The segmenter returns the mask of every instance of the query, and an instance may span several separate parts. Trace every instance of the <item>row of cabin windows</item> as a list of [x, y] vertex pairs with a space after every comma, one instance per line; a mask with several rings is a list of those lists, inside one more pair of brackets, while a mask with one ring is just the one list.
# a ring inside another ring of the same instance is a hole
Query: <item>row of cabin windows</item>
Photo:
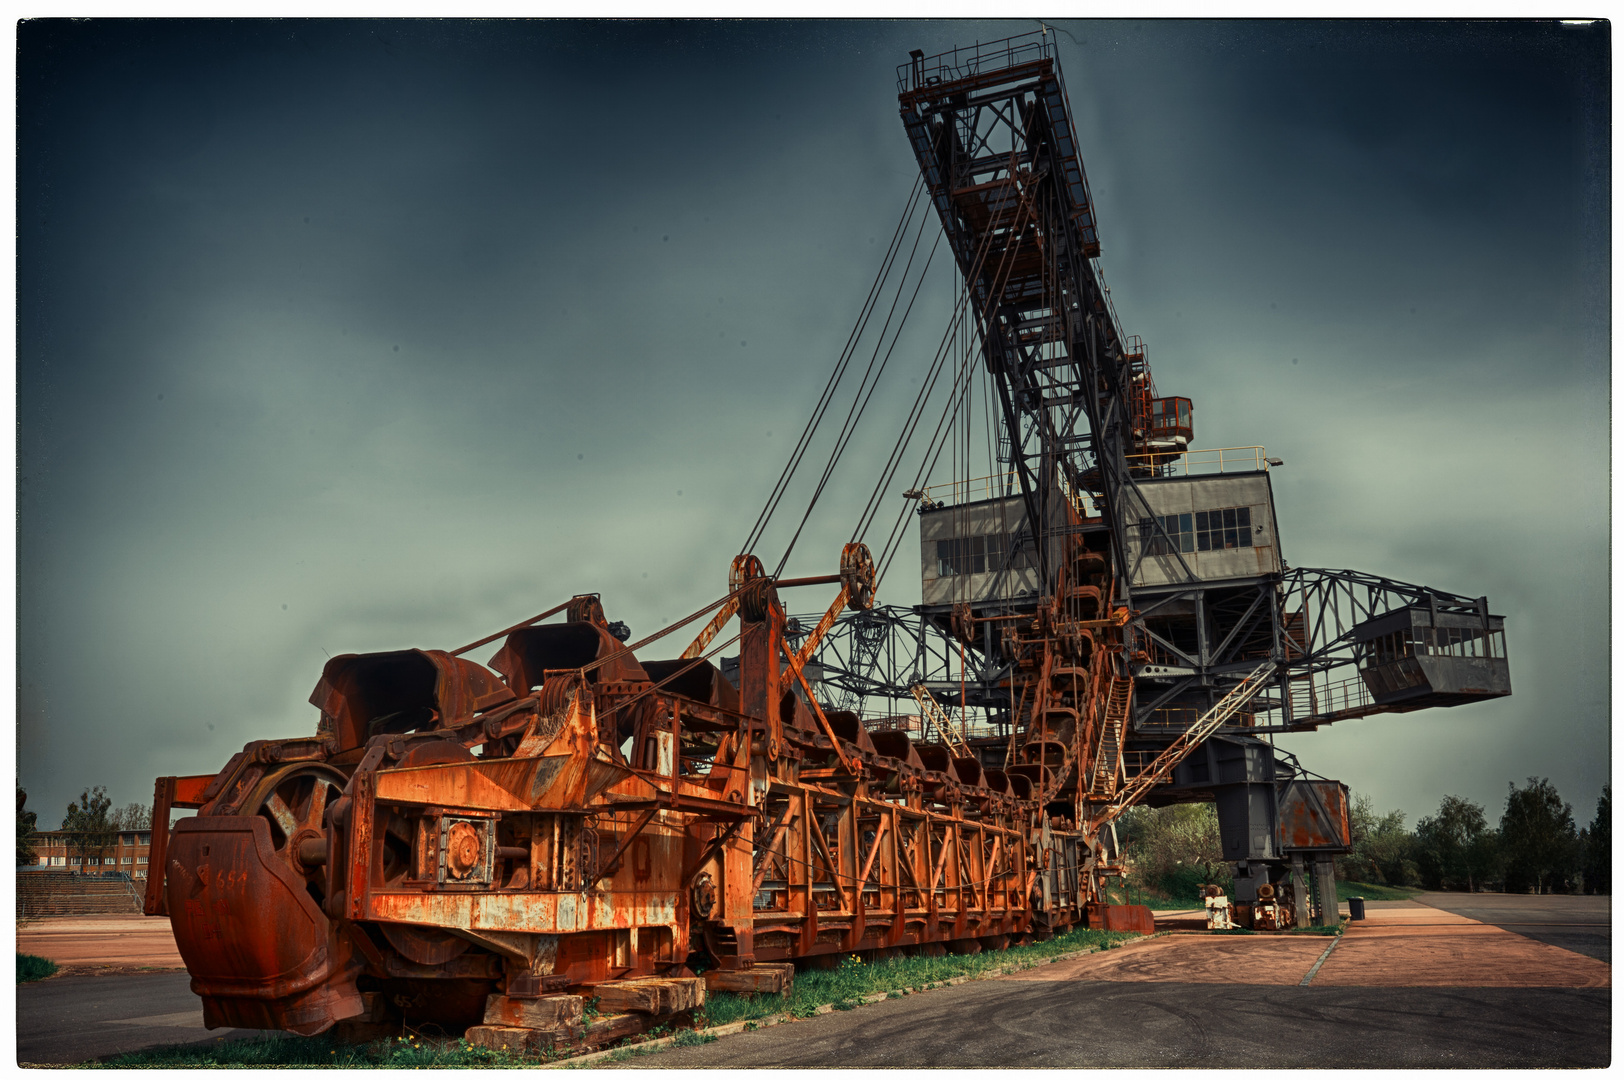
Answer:
[[101, 858], [97, 857], [91, 857], [82, 860], [78, 857], [50, 856], [38, 856], [36, 864], [53, 866], [78, 865], [144, 865], [148, 863], [148, 856], [118, 858], [114, 857]]
[[[1140, 527], [1146, 539], [1146, 554], [1152, 556], [1252, 547], [1253, 531], [1250, 507], [1235, 507], [1206, 511], [1159, 516], [1155, 520], [1141, 519]], [[1155, 530], [1156, 521], [1161, 524], [1165, 537]]]
[[1376, 665], [1392, 663], [1409, 656], [1424, 655], [1469, 658], [1505, 658], [1504, 631], [1499, 629], [1486, 632], [1480, 628], [1422, 627], [1396, 631], [1365, 643], [1368, 664]]
[[1024, 546], [1009, 555], [1010, 538], [1002, 533], [955, 538], [937, 541], [936, 577], [998, 572], [1008, 562], [1013, 568], [1028, 568], [1034, 565], [1029, 546]]
[[1187, 398], [1152, 398], [1150, 422], [1152, 430], [1156, 431], [1186, 429], [1191, 429], [1191, 400]]

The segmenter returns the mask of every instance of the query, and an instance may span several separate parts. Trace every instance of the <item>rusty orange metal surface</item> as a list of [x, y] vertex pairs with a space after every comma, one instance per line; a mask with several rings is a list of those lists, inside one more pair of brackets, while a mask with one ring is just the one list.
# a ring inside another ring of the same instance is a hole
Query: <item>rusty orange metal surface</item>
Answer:
[[1284, 789], [1279, 799], [1279, 827], [1283, 849], [1302, 849], [1334, 850], [1351, 847], [1351, 829], [1349, 815], [1349, 797], [1346, 785], [1336, 781], [1324, 780], [1295, 779]]
[[[757, 574], [737, 584], [740, 666], [736, 687], [702, 657], [642, 661], [613, 636], [596, 597], [577, 597], [563, 623], [523, 625], [510, 632], [488, 668], [437, 649], [342, 656], [329, 661], [311, 698], [322, 714], [314, 737], [250, 743], [214, 777], [159, 780], [160, 802], [202, 807], [163, 838], [162, 885], [147, 907], [168, 911], [209, 1024], [315, 1033], [361, 1013], [369, 993], [447, 1025], [473, 1022], [470, 1002], [646, 976], [691, 975], [695, 961], [725, 969], [850, 952], [978, 947], [1097, 921], [1149, 929], [1129, 911], [1097, 904], [1099, 859], [1077, 827], [1076, 781], [1065, 787], [1078, 707], [1095, 672], [1080, 637], [1064, 644], [1066, 610], [1022, 646], [1044, 653], [1034, 700], [1041, 734], [999, 770], [891, 732], [867, 732], [856, 717], [818, 704], [787, 642], [775, 582]], [[827, 620], [872, 596], [872, 560], [848, 549], [839, 575], [791, 583], [841, 585]]]

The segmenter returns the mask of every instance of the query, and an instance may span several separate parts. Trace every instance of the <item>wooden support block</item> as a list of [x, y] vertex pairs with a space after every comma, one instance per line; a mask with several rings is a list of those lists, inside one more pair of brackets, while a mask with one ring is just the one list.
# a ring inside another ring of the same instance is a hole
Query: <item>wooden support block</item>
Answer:
[[566, 1033], [536, 1030], [531, 1028], [491, 1025], [468, 1027], [464, 1036], [471, 1047], [493, 1050], [506, 1050], [513, 1053], [538, 1054], [574, 1040], [580, 1031]]
[[556, 994], [533, 998], [515, 998], [504, 995], [492, 994], [487, 997], [484, 1024], [498, 1027], [543, 1030], [561, 1030], [578, 1028], [582, 1024], [584, 1003], [582, 997], [572, 994]]
[[584, 993], [598, 998], [597, 1006], [601, 1011], [618, 1013], [637, 1012], [659, 1016], [685, 1012], [703, 1005], [705, 998], [705, 982], [700, 977], [684, 978], [650, 978], [589, 984], [582, 989]]
[[581, 1039], [582, 1044], [593, 1047], [601, 1046], [620, 1038], [643, 1033], [653, 1025], [653, 1019], [648, 1013], [627, 1013], [623, 1014], [601, 1016], [591, 1021]]
[[789, 994], [792, 990], [795, 970], [794, 965], [789, 963], [758, 963], [751, 968], [744, 970], [712, 970], [705, 973], [705, 984], [708, 991], [715, 992]]

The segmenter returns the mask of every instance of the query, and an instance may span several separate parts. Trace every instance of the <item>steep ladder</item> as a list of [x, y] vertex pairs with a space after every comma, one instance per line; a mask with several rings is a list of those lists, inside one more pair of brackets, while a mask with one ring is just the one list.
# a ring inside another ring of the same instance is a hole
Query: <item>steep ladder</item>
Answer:
[[910, 688], [925, 717], [940, 733], [944, 743], [953, 755], [959, 757], [976, 757], [973, 752], [955, 730], [945, 712], [935, 700], [923, 683], [919, 683]]
[[1089, 792], [1089, 798], [1102, 800], [1114, 798], [1122, 772], [1122, 749], [1123, 735], [1131, 708], [1133, 689], [1133, 679], [1124, 677], [1113, 677], [1108, 693], [1104, 723]]
[[1114, 820], [1146, 796], [1150, 790], [1168, 778], [1176, 766], [1210, 735], [1217, 731], [1268, 684], [1267, 677], [1276, 667], [1272, 658], [1261, 664], [1234, 687], [1231, 691], [1168, 746], [1152, 763], [1125, 786], [1097, 824], [1102, 825]]

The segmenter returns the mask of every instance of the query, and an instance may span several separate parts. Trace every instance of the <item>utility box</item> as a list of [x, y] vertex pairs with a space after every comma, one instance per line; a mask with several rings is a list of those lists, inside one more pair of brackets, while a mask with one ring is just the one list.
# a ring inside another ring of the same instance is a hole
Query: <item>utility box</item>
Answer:
[[1271, 486], [1266, 468], [1251, 472], [1225, 473], [1220, 475], [1149, 478], [1136, 481], [1151, 514], [1141, 506], [1126, 514], [1132, 585], [1138, 587], [1180, 584], [1193, 578], [1204, 581], [1253, 578], [1281, 573], [1281, 558]]
[[1348, 787], [1340, 782], [1296, 777], [1281, 783], [1278, 793], [1279, 846], [1286, 852], [1343, 852], [1351, 850], [1351, 826]]
[[[975, 604], [1040, 596], [1045, 590], [1039, 578], [1039, 562], [1032, 530], [1028, 526], [1025, 500], [1016, 495], [924, 510], [920, 514], [922, 569], [922, 604], [928, 607], [961, 603]], [[1064, 501], [1052, 501], [1047, 560], [1052, 573], [1061, 556], [1061, 537], [1068, 521]]]
[[1479, 600], [1475, 610], [1464, 610], [1461, 603], [1411, 605], [1359, 624], [1352, 632], [1359, 652], [1360, 675], [1375, 702], [1382, 705], [1407, 704], [1416, 708], [1454, 705], [1511, 694], [1503, 618], [1488, 614], [1486, 600]]

